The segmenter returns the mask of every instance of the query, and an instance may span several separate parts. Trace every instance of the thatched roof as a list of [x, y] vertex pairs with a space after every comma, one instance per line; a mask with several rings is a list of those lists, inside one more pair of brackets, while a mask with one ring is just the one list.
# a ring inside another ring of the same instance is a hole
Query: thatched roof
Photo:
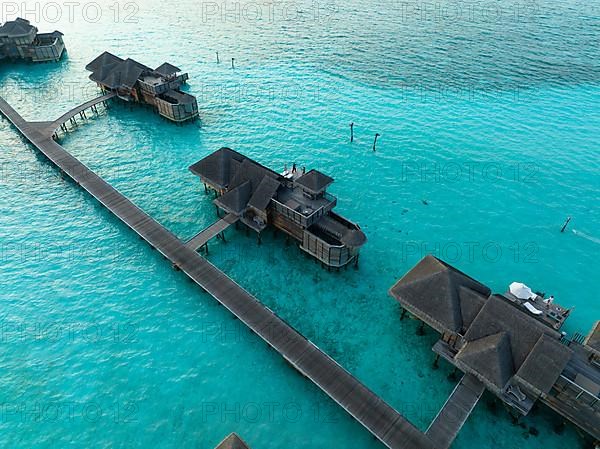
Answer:
[[103, 79], [99, 82], [109, 88], [114, 89], [122, 87], [129, 88], [133, 88], [143, 72], [150, 70], [149, 68], [129, 58], [121, 63], [110, 69], [110, 73]]
[[521, 366], [541, 336], [547, 334], [556, 339], [560, 339], [560, 334], [528, 314], [525, 310], [514, 305], [501, 295], [493, 295], [486, 302], [484, 306], [473, 322], [464, 336], [466, 341], [472, 341], [500, 332], [507, 332], [510, 338], [514, 364], [517, 368]]
[[280, 175], [239, 153], [229, 148], [223, 147], [190, 166], [189, 169], [192, 173], [216, 187], [223, 189], [233, 188], [247, 180], [254, 181], [254, 189], [256, 189], [266, 174], [277, 179]]
[[305, 190], [311, 193], [316, 194], [320, 193], [326, 189], [334, 180], [330, 177], [316, 170], [312, 169], [303, 175], [294, 182]]
[[257, 189], [265, 177], [270, 177], [278, 180], [280, 176], [269, 169], [248, 158], [244, 158], [241, 164], [236, 168], [235, 173], [228, 188], [235, 187], [247, 181], [251, 183], [253, 192]]
[[240, 216], [246, 208], [252, 193], [251, 183], [248, 180], [238, 186], [226, 192], [214, 201], [216, 205], [229, 212]]
[[232, 433], [219, 444], [215, 449], [250, 449], [249, 447], [239, 436], [234, 433]]
[[104, 52], [86, 66], [86, 69], [92, 72], [90, 79], [110, 89], [114, 89], [125, 88], [129, 89], [133, 88], [143, 72], [151, 72], [152, 69], [130, 58], [123, 60], [108, 52]]
[[269, 176], [264, 176], [258, 187], [254, 192], [252, 196], [248, 202], [248, 205], [253, 207], [259, 210], [265, 210], [281, 185], [279, 181]]
[[0, 37], [13, 38], [17, 38], [29, 35], [32, 31], [36, 31], [36, 27], [32, 26], [29, 21], [21, 18], [17, 18], [16, 20], [7, 22], [0, 27]]
[[467, 343], [456, 355], [456, 360], [468, 366], [477, 373], [479, 378], [484, 378], [500, 389], [504, 388], [514, 373], [514, 369], [509, 336], [506, 332], [500, 332]]
[[[473, 373], [490, 388], [497, 393], [503, 389], [510, 378], [517, 375], [516, 380], [536, 394], [547, 392], [562, 371], [570, 356], [570, 351], [559, 343], [560, 334], [528, 314], [522, 309], [512, 304], [505, 298], [499, 295], [494, 295], [489, 298], [464, 335], [464, 344], [456, 356], [456, 364], [461, 370]], [[478, 356], [468, 357], [476, 352]]]
[[91, 62], [84, 68], [89, 71], [96, 72], [101, 69], [105, 67], [113, 66], [124, 61], [122, 59], [116, 56], [109, 52], [105, 51]]
[[571, 358], [573, 351], [554, 338], [547, 335], [543, 334], [537, 342], [534, 347], [517, 372], [515, 378], [521, 385], [539, 395], [548, 393], [564, 369]]
[[411, 313], [441, 333], [446, 332], [463, 333], [469, 326], [486, 301], [491, 292], [489, 288], [456, 269], [433, 256], [429, 255], [425, 257], [390, 289], [390, 294], [395, 298]]
[[190, 171], [212, 185], [227, 192], [215, 201], [217, 205], [230, 212], [240, 215], [246, 207], [251, 206], [263, 211], [268, 205], [271, 199], [275, 194], [280, 185], [280, 175], [256, 162], [228, 148], [222, 148], [189, 167]]
[[168, 76], [176, 73], [181, 72], [181, 69], [169, 63], [166, 62], [161, 65], [155, 69], [155, 73], [156, 72], [164, 76]]
[[243, 156], [233, 150], [224, 147], [212, 153], [189, 167], [189, 170], [194, 174], [202, 178], [218, 188], [225, 189], [229, 186], [229, 183], [234, 174], [232, 161], [237, 157], [239, 161], [243, 160]]

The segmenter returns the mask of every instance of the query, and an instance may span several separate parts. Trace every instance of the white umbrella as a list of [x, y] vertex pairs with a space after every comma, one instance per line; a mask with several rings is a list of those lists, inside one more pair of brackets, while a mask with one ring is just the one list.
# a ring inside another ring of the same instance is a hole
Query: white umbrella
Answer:
[[529, 287], [522, 283], [518, 282], [512, 282], [509, 287], [510, 292], [515, 296], [520, 299], [530, 299], [536, 296]]

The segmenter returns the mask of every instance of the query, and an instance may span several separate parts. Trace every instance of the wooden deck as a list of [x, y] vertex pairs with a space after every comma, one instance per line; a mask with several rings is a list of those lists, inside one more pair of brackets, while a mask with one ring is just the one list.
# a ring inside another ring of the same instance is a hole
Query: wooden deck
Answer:
[[465, 374], [448, 399], [445, 404], [427, 430], [426, 435], [432, 440], [435, 445], [436, 449], [445, 449], [449, 448], [481, 397], [485, 389], [483, 383], [473, 376], [469, 374]]
[[434, 445], [428, 437], [311, 342], [304, 337], [221, 271], [182, 242], [174, 235], [64, 149], [53, 140], [48, 124], [60, 121], [37, 123], [26, 122], [4, 99], [0, 98], [0, 112], [44, 155], [143, 239], [163, 255], [253, 331], [303, 375], [309, 379], [390, 449], [434, 449]]
[[186, 242], [186, 246], [196, 251], [203, 246], [208, 243], [208, 241], [215, 237], [239, 220], [239, 218], [232, 214], [228, 214], [223, 218], [201, 231], [189, 240]]
[[585, 351], [581, 345], [575, 343], [569, 346], [575, 351], [572, 358], [550, 392], [540, 400], [544, 403], [591, 435], [600, 442], [600, 392], [597, 388], [600, 384], [600, 369], [596, 366], [591, 364]]

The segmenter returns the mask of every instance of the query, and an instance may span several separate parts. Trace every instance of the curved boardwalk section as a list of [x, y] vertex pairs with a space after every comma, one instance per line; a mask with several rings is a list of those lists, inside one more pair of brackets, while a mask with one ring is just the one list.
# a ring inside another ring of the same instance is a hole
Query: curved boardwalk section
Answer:
[[62, 116], [53, 122], [52, 121], [53, 130], [57, 129], [69, 120], [75, 117], [79, 114], [92, 107], [98, 104], [103, 103], [115, 97], [117, 93], [109, 93], [86, 102], [62, 115]]
[[0, 98], [0, 112], [41, 152], [129, 227], [172, 262], [203, 289], [224, 306], [274, 349], [298, 371], [313, 382], [390, 449], [435, 449], [429, 438], [311, 342], [305, 338], [221, 271], [197, 253], [74, 157], [52, 139], [51, 124], [59, 122], [26, 122], [7, 102]]

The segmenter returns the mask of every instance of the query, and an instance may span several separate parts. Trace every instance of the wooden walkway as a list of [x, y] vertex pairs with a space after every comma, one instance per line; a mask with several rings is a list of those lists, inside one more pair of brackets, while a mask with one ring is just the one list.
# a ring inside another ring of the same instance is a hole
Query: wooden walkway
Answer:
[[437, 449], [445, 449], [449, 448], [481, 397], [485, 389], [483, 383], [473, 376], [469, 374], [465, 374], [448, 399], [445, 404], [427, 430], [426, 434], [433, 442]]
[[185, 243], [187, 244], [185, 245], [195, 251], [208, 243], [208, 241], [227, 229], [230, 226], [237, 222], [239, 218], [232, 214], [228, 214], [223, 218], [201, 231]]
[[108, 94], [101, 96], [86, 102], [71, 110], [64, 114], [52, 123], [53, 131], [56, 131], [60, 126], [64, 124], [71, 119], [76, 117], [76, 116], [98, 104], [103, 103], [113, 98], [118, 94], [115, 93], [108, 93]]
[[41, 125], [25, 121], [4, 99], [0, 98], [0, 111], [23, 135], [30, 142], [51, 161], [148, 243], [188, 276], [281, 355], [292, 366], [315, 384], [390, 449], [435, 449], [434, 445], [428, 437], [311, 342], [304, 337], [221, 271], [189, 247], [114, 188], [79, 161], [53, 140], [46, 121]]

